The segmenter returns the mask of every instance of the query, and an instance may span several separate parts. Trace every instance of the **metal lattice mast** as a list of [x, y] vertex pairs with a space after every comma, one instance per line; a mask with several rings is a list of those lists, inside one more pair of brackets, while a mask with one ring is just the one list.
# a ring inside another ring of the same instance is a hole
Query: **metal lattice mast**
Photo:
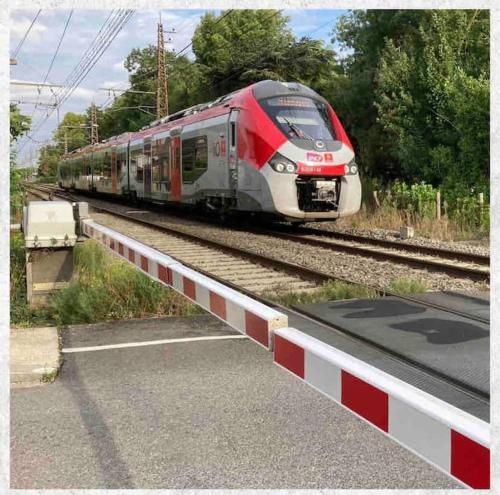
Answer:
[[157, 101], [156, 105], [157, 109], [157, 118], [159, 119], [168, 115], [168, 91], [166, 73], [164, 41], [164, 33], [163, 26], [160, 21], [157, 26]]
[[92, 103], [91, 108], [91, 144], [94, 145], [98, 143], [99, 142], [98, 135], [98, 134], [97, 111], [95, 103]]

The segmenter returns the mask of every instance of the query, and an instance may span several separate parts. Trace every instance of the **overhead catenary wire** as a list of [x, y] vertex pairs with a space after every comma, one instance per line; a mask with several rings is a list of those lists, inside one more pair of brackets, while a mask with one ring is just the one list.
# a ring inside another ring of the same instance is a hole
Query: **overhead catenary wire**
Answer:
[[[63, 40], [64, 38], [69, 24], [74, 11], [72, 9], [69, 14], [67, 19], [62, 33], [59, 39], [59, 41], [54, 54], [49, 65], [47, 72], [44, 77], [43, 84], [46, 83], [58, 54]], [[37, 103], [35, 104], [35, 108], [31, 117], [33, 118], [37, 110], [40, 92], [37, 97]]]
[[[122, 95], [129, 91], [134, 87], [146, 77], [155, 73], [156, 73], [157, 69], [153, 69], [153, 70], [146, 72], [138, 77], [134, 82], [129, 88], [109, 88], [112, 89], [123, 91]], [[232, 13], [235, 9], [229, 9], [215, 21], [214, 25], [216, 25]], [[193, 40], [175, 54], [175, 58], [179, 57], [185, 50], [192, 46]], [[109, 105], [117, 97], [113, 97], [111, 101], [107, 100], [105, 102], [101, 107], [102, 109]], [[278, 11], [271, 16], [272, 17], [282, 11]]]
[[[108, 17], [91, 44], [77, 65], [66, 79], [63, 87], [55, 93], [55, 97], [57, 106], [50, 111], [44, 119], [35, 126], [30, 135], [34, 135], [48, 119], [56, 109], [60, 107], [72, 94], [97, 62], [123, 27], [134, 14], [134, 10], [126, 10], [115, 13], [112, 19], [113, 11]], [[27, 141], [25, 142], [19, 151], [22, 151]]]
[[15, 49], [13, 53], [11, 58], [15, 59], [19, 53], [23, 45], [40, 14], [43, 10], [41, 8], [36, 14], [27, 30]]

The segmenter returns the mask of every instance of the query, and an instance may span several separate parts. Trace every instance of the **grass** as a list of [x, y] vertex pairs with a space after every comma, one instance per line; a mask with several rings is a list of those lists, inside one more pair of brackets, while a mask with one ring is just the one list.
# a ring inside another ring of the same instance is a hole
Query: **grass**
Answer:
[[408, 225], [413, 227], [417, 236], [444, 241], [462, 241], [471, 240], [488, 241], [489, 237], [489, 231], [481, 230], [469, 226], [465, 223], [458, 223], [447, 216], [443, 214], [440, 220], [420, 215], [414, 212], [409, 212], [385, 205], [377, 208], [371, 208], [363, 204], [359, 212], [351, 217], [341, 218], [337, 220], [336, 225], [341, 228], [378, 229], [382, 229], [399, 231], [399, 228], [404, 225]]
[[28, 304], [26, 292], [25, 257], [24, 241], [23, 236], [19, 233], [11, 232], [10, 236], [10, 318], [11, 324], [18, 326], [30, 327], [35, 326], [44, 326], [53, 324], [54, 320], [51, 308], [35, 310], [30, 309]]
[[59, 369], [52, 369], [48, 370], [48, 368], [43, 374], [40, 380], [44, 383], [52, 383], [56, 378], [58, 374]]
[[32, 326], [54, 324], [61, 326], [82, 323], [92, 323], [100, 321], [157, 316], [181, 316], [204, 313], [201, 309], [176, 292], [151, 279], [125, 262], [114, 257], [94, 241], [88, 241], [75, 247], [75, 268], [73, 280], [68, 288], [60, 291], [53, 295], [47, 308], [33, 311], [29, 308], [26, 298], [26, 282], [24, 270], [24, 250], [22, 236], [16, 233], [11, 239], [11, 323], [20, 326]]
[[426, 292], [427, 288], [424, 282], [420, 280], [413, 279], [409, 278], [398, 278], [392, 280], [389, 284], [386, 289], [391, 292], [400, 295], [410, 295], [415, 294], [422, 293]]
[[[312, 291], [302, 292], [288, 292], [286, 286], [270, 291], [264, 292], [262, 295], [272, 301], [281, 304], [286, 307], [290, 307], [300, 304], [311, 304], [337, 300], [341, 300], [359, 298], [375, 298], [380, 297], [376, 290], [362, 285], [340, 281], [328, 281]], [[427, 288], [423, 282], [419, 280], [407, 278], [398, 278], [392, 280], [385, 289], [397, 295], [408, 295], [426, 292]]]
[[285, 287], [280, 289], [262, 293], [263, 296], [273, 301], [288, 307], [299, 304], [311, 304], [324, 302], [333, 300], [337, 300], [357, 298], [374, 298], [379, 296], [376, 291], [365, 286], [338, 281], [329, 281], [319, 286], [315, 291], [299, 292], [288, 292]]

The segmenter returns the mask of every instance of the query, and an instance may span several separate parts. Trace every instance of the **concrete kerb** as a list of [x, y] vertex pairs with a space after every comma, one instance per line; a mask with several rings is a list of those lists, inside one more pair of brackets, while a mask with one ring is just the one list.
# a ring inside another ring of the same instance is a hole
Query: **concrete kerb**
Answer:
[[274, 351], [274, 361], [335, 401], [449, 475], [474, 488], [488, 488], [490, 479], [490, 428], [488, 424], [384, 372], [322, 342], [296, 329], [287, 328], [287, 316], [229, 288], [183, 265], [167, 255], [90, 220], [83, 220], [83, 233], [99, 241], [149, 276], [189, 298], [220, 319], [266, 348]]
[[62, 363], [62, 358], [60, 354], [60, 344], [58, 331], [56, 327], [39, 327], [35, 328], [12, 328], [10, 332], [10, 379], [11, 385], [15, 387], [28, 386], [45, 383], [53, 381], [59, 370]]
[[134, 265], [147, 275], [187, 297], [238, 331], [245, 334], [259, 344], [271, 351], [273, 342], [272, 333], [275, 329], [288, 326], [287, 316], [265, 305], [183, 265], [169, 256], [91, 220], [82, 220], [82, 229], [85, 235], [98, 241], [110, 248], [113, 252]]
[[479, 419], [358, 359], [328, 345], [294, 328], [279, 328], [274, 333], [274, 358], [275, 362], [323, 393], [443, 471], [465, 484], [474, 488], [488, 488], [490, 475], [490, 425]]

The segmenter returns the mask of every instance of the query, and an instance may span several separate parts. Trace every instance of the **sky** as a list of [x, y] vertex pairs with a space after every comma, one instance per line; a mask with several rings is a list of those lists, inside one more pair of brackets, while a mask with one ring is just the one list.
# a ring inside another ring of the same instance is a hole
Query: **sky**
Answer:
[[[156, 44], [156, 27], [160, 14], [159, 10], [142, 10], [135, 13], [86, 77], [59, 110], [60, 120], [66, 112], [83, 113], [93, 100], [98, 106], [108, 102], [111, 94], [98, 88], [128, 88], [128, 73], [122, 64], [132, 48]], [[40, 82], [44, 80], [70, 14], [69, 10], [46, 10], [40, 13], [16, 57], [17, 65], [11, 66], [11, 81]], [[46, 82], [62, 85], [79, 61], [109, 15], [110, 10], [74, 10], [56, 59]], [[325, 44], [331, 45], [331, 31], [339, 16], [345, 14], [345, 10], [302, 9], [282, 11], [289, 19], [289, 26], [296, 37], [308, 36], [314, 39], [324, 40]], [[190, 43], [194, 31], [201, 17], [208, 10], [182, 9], [161, 10], [161, 18], [165, 30], [175, 29], [176, 34], [165, 34], [165, 42], [169, 36], [172, 41], [166, 44], [166, 48], [178, 52]], [[54, 103], [53, 92], [57, 89], [10, 85], [10, 98], [12, 102], [24, 102], [18, 104], [21, 113], [32, 116], [34, 125], [44, 120], [50, 108], [27, 103], [38, 101], [44, 103]], [[39, 148], [49, 142], [58, 123], [58, 113], [54, 111], [38, 132], [19, 139], [15, 146], [18, 152], [18, 165], [27, 166], [36, 162]], [[10, 13], [10, 53], [12, 54], [36, 15], [37, 10], [15, 10]], [[190, 50], [187, 56], [194, 57]], [[211, 10], [217, 14], [221, 11]]]

